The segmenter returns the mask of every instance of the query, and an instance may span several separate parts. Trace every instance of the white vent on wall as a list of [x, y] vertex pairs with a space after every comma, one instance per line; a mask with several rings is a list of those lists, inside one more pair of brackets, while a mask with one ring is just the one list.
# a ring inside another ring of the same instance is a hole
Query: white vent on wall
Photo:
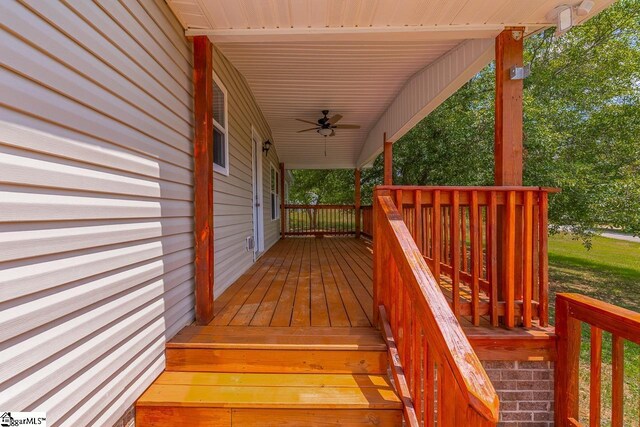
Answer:
[[246, 238], [246, 242], [245, 245], [246, 251], [250, 252], [254, 251], [255, 245], [254, 237], [252, 236], [250, 236]]

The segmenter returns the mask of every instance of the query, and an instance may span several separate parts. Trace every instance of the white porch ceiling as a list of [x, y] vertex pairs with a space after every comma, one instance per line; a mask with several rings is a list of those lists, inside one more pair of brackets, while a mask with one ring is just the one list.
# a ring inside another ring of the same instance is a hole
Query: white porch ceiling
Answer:
[[[245, 77], [270, 125], [281, 161], [289, 168], [353, 168], [360, 154], [363, 143], [371, 129], [407, 79], [426, 64], [430, 63], [458, 44], [458, 40], [436, 43], [414, 42], [345, 42], [323, 43], [280, 42], [268, 45], [235, 43], [216, 45]], [[294, 119], [299, 118], [315, 122], [322, 117], [322, 109], [329, 109], [330, 115], [338, 113], [344, 116], [340, 123], [361, 125], [359, 130], [337, 129], [334, 137], [324, 137], [313, 131], [301, 134], [296, 131], [312, 127]]]
[[[544, 15], [558, 5], [580, 3], [565, 0], [180, 0], [167, 0], [189, 35], [206, 34], [247, 80], [271, 128], [280, 158], [288, 168], [351, 168], [369, 163], [381, 151], [383, 131], [394, 142], [492, 59], [490, 41], [506, 26], [526, 26], [528, 35], [549, 25]], [[340, 123], [362, 125], [360, 130], [336, 130], [336, 137], [326, 138], [327, 152], [325, 157], [325, 138], [314, 132], [299, 134], [295, 131], [311, 127], [293, 119], [318, 120], [323, 109], [345, 116]], [[590, 17], [611, 4], [614, 0], [597, 0]], [[414, 89], [423, 91], [413, 96]]]

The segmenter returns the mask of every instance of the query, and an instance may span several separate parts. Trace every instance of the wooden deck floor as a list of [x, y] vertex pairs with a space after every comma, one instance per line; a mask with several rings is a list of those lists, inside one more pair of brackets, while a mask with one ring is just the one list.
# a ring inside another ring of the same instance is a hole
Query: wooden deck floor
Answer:
[[285, 327], [289, 326], [334, 327], [348, 327], [371, 326], [373, 313], [372, 286], [372, 251], [370, 241], [346, 237], [327, 237], [323, 238], [289, 238], [281, 240], [268, 251], [242, 276], [217, 299], [214, 304], [215, 316], [210, 325], [241, 326], [262, 326]]

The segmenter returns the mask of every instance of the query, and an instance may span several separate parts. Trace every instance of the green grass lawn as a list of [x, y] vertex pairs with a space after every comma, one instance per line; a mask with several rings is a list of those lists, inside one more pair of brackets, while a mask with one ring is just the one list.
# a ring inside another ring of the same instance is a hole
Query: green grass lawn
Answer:
[[[555, 292], [572, 292], [587, 295], [623, 307], [640, 312], [640, 243], [629, 242], [599, 237], [594, 238], [591, 250], [587, 250], [580, 242], [563, 233], [549, 237], [549, 267], [551, 315], [554, 315]], [[640, 418], [640, 346], [625, 341], [625, 425], [637, 425]], [[590, 357], [589, 352], [589, 342], [590, 334], [587, 327], [583, 327], [581, 362], [581, 393], [580, 398], [581, 422], [588, 424], [589, 381], [588, 374]], [[610, 415], [611, 387], [611, 342], [609, 334], [603, 334], [603, 420], [608, 420]]]

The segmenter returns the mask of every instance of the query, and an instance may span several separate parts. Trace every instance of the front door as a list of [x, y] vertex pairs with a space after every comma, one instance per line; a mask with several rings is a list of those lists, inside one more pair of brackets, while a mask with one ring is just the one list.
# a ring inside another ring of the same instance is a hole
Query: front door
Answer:
[[254, 246], [254, 260], [258, 258], [264, 249], [264, 241], [263, 223], [264, 219], [263, 212], [263, 184], [262, 161], [262, 146], [261, 139], [254, 130], [252, 133], [252, 153], [253, 197], [253, 212]]

